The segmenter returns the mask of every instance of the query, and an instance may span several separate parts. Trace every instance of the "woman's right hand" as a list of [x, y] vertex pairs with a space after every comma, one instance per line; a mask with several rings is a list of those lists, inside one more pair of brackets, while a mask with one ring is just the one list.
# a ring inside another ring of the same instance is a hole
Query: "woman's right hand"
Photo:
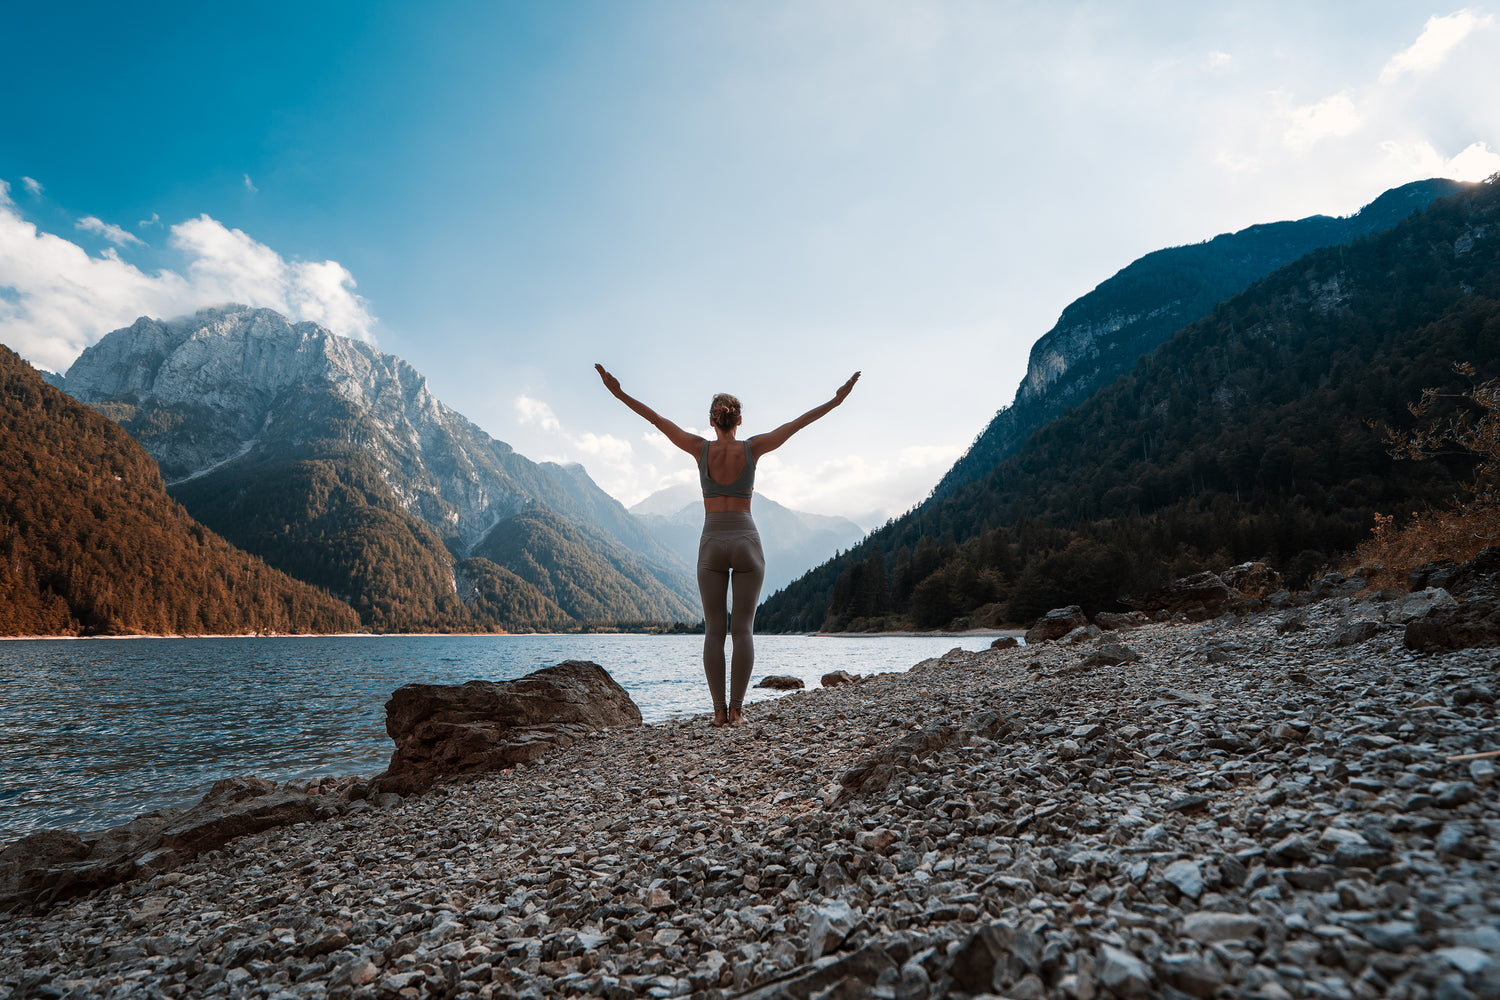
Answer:
[[835, 404], [841, 404], [851, 391], [855, 384], [861, 376], [861, 372], [856, 371], [852, 377], [842, 386], [838, 389], [835, 395]]

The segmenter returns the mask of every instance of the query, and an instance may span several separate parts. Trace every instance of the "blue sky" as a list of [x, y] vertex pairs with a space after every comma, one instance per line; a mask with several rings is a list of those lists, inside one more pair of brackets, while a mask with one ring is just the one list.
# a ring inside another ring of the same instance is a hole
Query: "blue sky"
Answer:
[[1426, 176], [1484, 177], [1500, 166], [1500, 31], [1493, 8], [1381, 3], [1026, 3], [787, 0], [783, 2], [599, 2], [564, 3], [34, 4], [7, 10], [0, 78], [8, 97], [0, 138], [0, 340], [43, 367], [64, 368], [87, 343], [143, 314], [167, 317], [230, 298], [274, 307], [372, 341], [423, 370], [438, 396], [531, 458], [577, 461], [625, 503], [692, 475], [691, 466], [601, 389], [590, 366], [600, 360], [633, 392], [684, 425], [702, 429], [712, 392], [734, 391], [746, 401], [746, 431], [760, 431], [824, 400], [857, 367], [866, 375], [847, 405], [766, 461], [760, 488], [784, 504], [873, 523], [917, 503], [1017, 386], [1029, 348], [1068, 303], [1141, 254], [1269, 220], [1351, 212], [1389, 187]]

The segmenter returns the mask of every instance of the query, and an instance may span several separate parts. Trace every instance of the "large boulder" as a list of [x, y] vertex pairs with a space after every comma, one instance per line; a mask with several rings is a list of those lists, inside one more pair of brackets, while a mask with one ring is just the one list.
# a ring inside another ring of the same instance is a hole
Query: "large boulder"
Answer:
[[1025, 634], [1025, 641], [1027, 645], [1059, 639], [1079, 628], [1086, 628], [1089, 624], [1087, 617], [1079, 606], [1074, 605], [1049, 611], [1032, 626]]
[[1165, 613], [1170, 615], [1181, 613], [1194, 618], [1214, 615], [1243, 595], [1216, 574], [1205, 571], [1178, 580], [1143, 597], [1121, 599], [1122, 603], [1148, 614]]
[[586, 661], [566, 661], [508, 682], [470, 681], [461, 685], [410, 684], [396, 690], [386, 705], [386, 729], [396, 745], [388, 770], [371, 781], [375, 791], [409, 794], [426, 790], [441, 777], [505, 769], [534, 760], [588, 733], [609, 727], [640, 726], [643, 718], [632, 699], [599, 664]]
[[[1430, 652], [1500, 646], [1500, 547], [1490, 545], [1469, 561], [1462, 563], [1447, 561], [1428, 564], [1413, 571], [1408, 578], [1414, 589], [1423, 588], [1428, 590], [1411, 596], [1402, 606], [1416, 605], [1420, 597], [1431, 596], [1429, 607], [1407, 619], [1404, 642], [1408, 648]], [[1453, 602], [1455, 596], [1463, 603]]]
[[1461, 604], [1436, 606], [1422, 617], [1412, 620], [1405, 627], [1404, 644], [1410, 649], [1427, 652], [1439, 652], [1481, 647], [1500, 646], [1500, 601], [1485, 597], [1475, 597]]
[[1283, 589], [1281, 575], [1264, 562], [1248, 562], [1234, 566], [1220, 574], [1220, 578], [1225, 585], [1239, 591], [1244, 597], [1264, 599]]
[[1409, 589], [1416, 591], [1428, 588], [1442, 588], [1455, 597], [1462, 599], [1481, 597], [1500, 599], [1500, 546], [1488, 546], [1471, 560], [1460, 564], [1447, 560], [1427, 564], [1412, 571], [1408, 579]]
[[1122, 630], [1150, 624], [1150, 617], [1138, 611], [1132, 611], [1123, 613], [1107, 612], [1101, 612], [1095, 615], [1095, 622], [1102, 630]]

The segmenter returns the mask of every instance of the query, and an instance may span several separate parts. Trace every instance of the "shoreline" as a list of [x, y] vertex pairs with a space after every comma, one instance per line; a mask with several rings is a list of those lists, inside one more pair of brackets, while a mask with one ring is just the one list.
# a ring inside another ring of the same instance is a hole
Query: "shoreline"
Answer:
[[[1439, 981], [1478, 991], [1500, 981], [1500, 860], [1485, 832], [1500, 830], [1500, 811], [1487, 791], [1495, 765], [1446, 759], [1496, 744], [1492, 649], [1420, 656], [1404, 649], [1394, 624], [1352, 647], [1337, 638], [1350, 619], [1379, 621], [1380, 605], [1340, 598], [1302, 610], [1299, 631], [1282, 632], [1280, 615], [1134, 628], [1090, 642], [949, 653], [901, 672], [758, 703], [745, 726], [716, 730], [699, 717], [593, 734], [524, 768], [441, 785], [422, 797], [352, 805], [342, 815], [241, 838], [178, 869], [68, 902], [41, 916], [0, 916], [0, 999], [28, 996], [39, 986], [101, 994], [132, 983], [172, 996], [387, 998], [418, 995], [471, 996], [808, 996], [842, 983], [843, 995], [870, 995], [881, 975], [913, 996], [1211, 994], [1224, 985], [1245, 996], [1342, 995], [1428, 996]], [[1083, 664], [1105, 642], [1126, 644], [1142, 658], [1110, 667]]]
[[[587, 632], [401, 632], [378, 633], [368, 632], [256, 634], [249, 633], [92, 635], [0, 635], [0, 642], [21, 641], [183, 639], [390, 638], [413, 637], [432, 638], [546, 636], [616, 635], [639, 636], [676, 636], [702, 633], [643, 632], [623, 631], [591, 631]], [[935, 630], [931, 631], [901, 630], [868, 632], [755, 633], [759, 635], [803, 635], [810, 638], [890, 638], [911, 637], [920, 638], [1024, 636], [1026, 629], [977, 628], [963, 631]]]

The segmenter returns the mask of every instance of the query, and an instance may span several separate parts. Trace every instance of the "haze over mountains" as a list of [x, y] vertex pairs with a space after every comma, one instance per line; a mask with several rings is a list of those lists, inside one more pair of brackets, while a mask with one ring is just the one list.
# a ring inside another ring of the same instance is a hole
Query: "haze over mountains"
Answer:
[[[841, 550], [851, 547], [864, 537], [864, 530], [847, 518], [812, 514], [794, 511], [758, 493], [753, 501], [754, 517], [762, 541], [766, 562], [766, 572], [761, 595], [767, 596]], [[695, 566], [703, 522], [703, 506], [699, 489], [689, 483], [657, 491], [630, 508], [630, 513], [638, 517], [662, 544], [677, 554], [690, 566]]]

